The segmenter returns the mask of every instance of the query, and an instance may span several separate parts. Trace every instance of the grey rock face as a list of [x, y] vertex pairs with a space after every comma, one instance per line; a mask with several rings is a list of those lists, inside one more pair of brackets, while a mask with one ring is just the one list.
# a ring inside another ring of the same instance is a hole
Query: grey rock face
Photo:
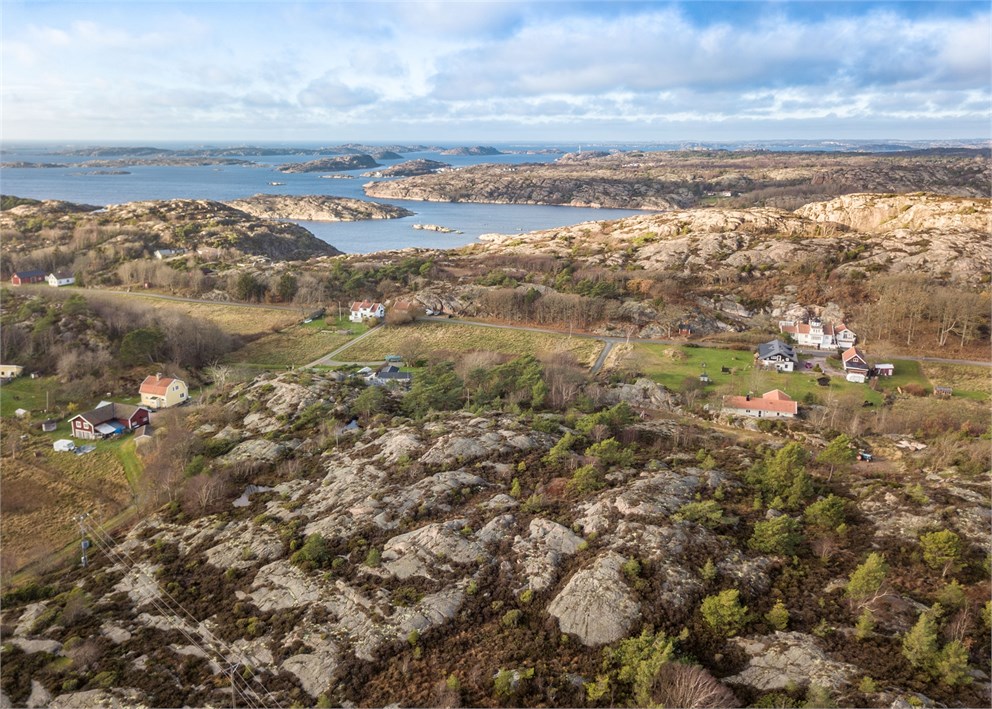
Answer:
[[527, 586], [532, 590], [538, 592], [543, 591], [551, 585], [564, 559], [576, 553], [583, 542], [582, 538], [576, 535], [564, 526], [548, 520], [539, 518], [531, 521], [528, 538], [517, 537], [514, 543], [514, 551], [523, 558], [522, 562], [524, 574], [527, 578]]
[[726, 683], [749, 685], [763, 691], [783, 689], [790, 684], [800, 686], [816, 685], [836, 690], [859, 676], [860, 669], [855, 666], [830, 660], [824, 652], [817, 646], [815, 637], [797, 632], [776, 632], [771, 635], [733, 639], [750, 657], [747, 667], [739, 673], [725, 679]]
[[561, 632], [575, 634], [584, 645], [593, 646], [614, 642], [628, 635], [640, 617], [640, 606], [626, 585], [621, 569], [625, 559], [614, 552], [608, 552], [597, 559], [591, 567], [577, 572], [549, 605], [548, 613], [558, 619]]

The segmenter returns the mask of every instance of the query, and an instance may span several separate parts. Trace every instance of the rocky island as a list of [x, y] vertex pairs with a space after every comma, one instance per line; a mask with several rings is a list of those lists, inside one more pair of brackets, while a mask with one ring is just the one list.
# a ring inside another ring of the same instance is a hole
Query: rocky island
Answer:
[[988, 151], [974, 150], [952, 154], [928, 153], [844, 154], [705, 151], [667, 152], [631, 152], [602, 155], [594, 153], [573, 154], [552, 164], [478, 165], [458, 170], [366, 185], [366, 194], [373, 197], [416, 200], [513, 204], [536, 204], [659, 210], [716, 204], [742, 207], [758, 205], [794, 209], [808, 202], [854, 192], [908, 192], [925, 190], [960, 196], [985, 196], [992, 179]]
[[309, 195], [297, 196], [258, 194], [248, 198], [227, 202], [229, 206], [260, 218], [269, 219], [312, 221], [357, 221], [375, 219], [388, 219], [411, 216], [415, 213], [402, 207], [355, 199], [317, 195]]
[[374, 158], [366, 153], [358, 155], [346, 155], [319, 159], [302, 163], [291, 163], [282, 165], [277, 168], [280, 172], [290, 173], [331, 172], [367, 168], [381, 167]]
[[485, 156], [500, 155], [504, 153], [493, 147], [485, 146], [473, 146], [471, 147], [457, 147], [448, 149], [441, 151], [441, 155], [462, 156]]
[[439, 161], [424, 159], [417, 159], [408, 161], [379, 170], [363, 173], [363, 177], [404, 177], [431, 174], [443, 169], [452, 167], [450, 164]]

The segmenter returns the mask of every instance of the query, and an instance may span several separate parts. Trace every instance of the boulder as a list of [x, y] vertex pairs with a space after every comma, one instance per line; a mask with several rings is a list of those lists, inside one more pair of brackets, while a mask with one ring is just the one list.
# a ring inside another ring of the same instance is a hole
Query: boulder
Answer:
[[564, 526], [546, 519], [536, 518], [530, 522], [528, 538], [517, 536], [513, 546], [514, 552], [522, 556], [523, 573], [527, 578], [527, 587], [536, 592], [543, 591], [551, 585], [564, 559], [578, 551], [583, 539]]
[[596, 646], [614, 642], [628, 635], [641, 617], [640, 605], [626, 585], [621, 569], [625, 559], [615, 552], [607, 552], [596, 559], [591, 566], [576, 573], [548, 606], [548, 613], [557, 618], [562, 632], [576, 635], [585, 646]]
[[293, 655], [285, 660], [282, 664], [282, 669], [296, 676], [304, 690], [314, 698], [328, 689], [332, 675], [339, 662], [339, 654], [337, 646], [333, 643], [327, 642], [315, 648], [310, 653]]

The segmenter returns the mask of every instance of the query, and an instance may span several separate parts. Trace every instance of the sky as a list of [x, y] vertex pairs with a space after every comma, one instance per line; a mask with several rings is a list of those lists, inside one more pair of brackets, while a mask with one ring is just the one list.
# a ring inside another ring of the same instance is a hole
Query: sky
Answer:
[[992, 23], [989, 2], [837, 2], [816, 1], [688, 2], [304, 2], [257, 1], [115, 2], [2, 0], [0, 22], [0, 125], [3, 140], [288, 142], [292, 141], [501, 142], [605, 141], [637, 142], [805, 139], [944, 139], [992, 137]]

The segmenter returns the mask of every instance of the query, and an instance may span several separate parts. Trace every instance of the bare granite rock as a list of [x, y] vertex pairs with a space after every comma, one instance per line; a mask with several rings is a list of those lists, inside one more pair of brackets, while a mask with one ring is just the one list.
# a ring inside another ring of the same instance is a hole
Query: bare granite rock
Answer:
[[780, 690], [792, 685], [801, 687], [815, 685], [835, 690], [849, 683], [861, 674], [862, 670], [852, 665], [831, 660], [818, 646], [815, 637], [803, 633], [778, 631], [771, 635], [731, 639], [749, 655], [748, 666], [739, 673], [724, 679], [726, 683], [748, 685], [762, 691]]
[[548, 613], [558, 619], [560, 628], [563, 633], [575, 634], [584, 645], [591, 646], [612, 643], [626, 636], [640, 619], [641, 613], [639, 604], [627, 587], [621, 569], [625, 559], [615, 552], [607, 552], [596, 559], [591, 566], [576, 573], [548, 606]]
[[564, 559], [576, 553], [584, 540], [564, 526], [546, 519], [536, 518], [531, 521], [529, 528], [529, 536], [525, 538], [518, 536], [514, 541], [513, 549], [515, 553], [522, 557], [523, 570], [527, 580], [526, 586], [536, 592], [543, 591], [552, 584]]

